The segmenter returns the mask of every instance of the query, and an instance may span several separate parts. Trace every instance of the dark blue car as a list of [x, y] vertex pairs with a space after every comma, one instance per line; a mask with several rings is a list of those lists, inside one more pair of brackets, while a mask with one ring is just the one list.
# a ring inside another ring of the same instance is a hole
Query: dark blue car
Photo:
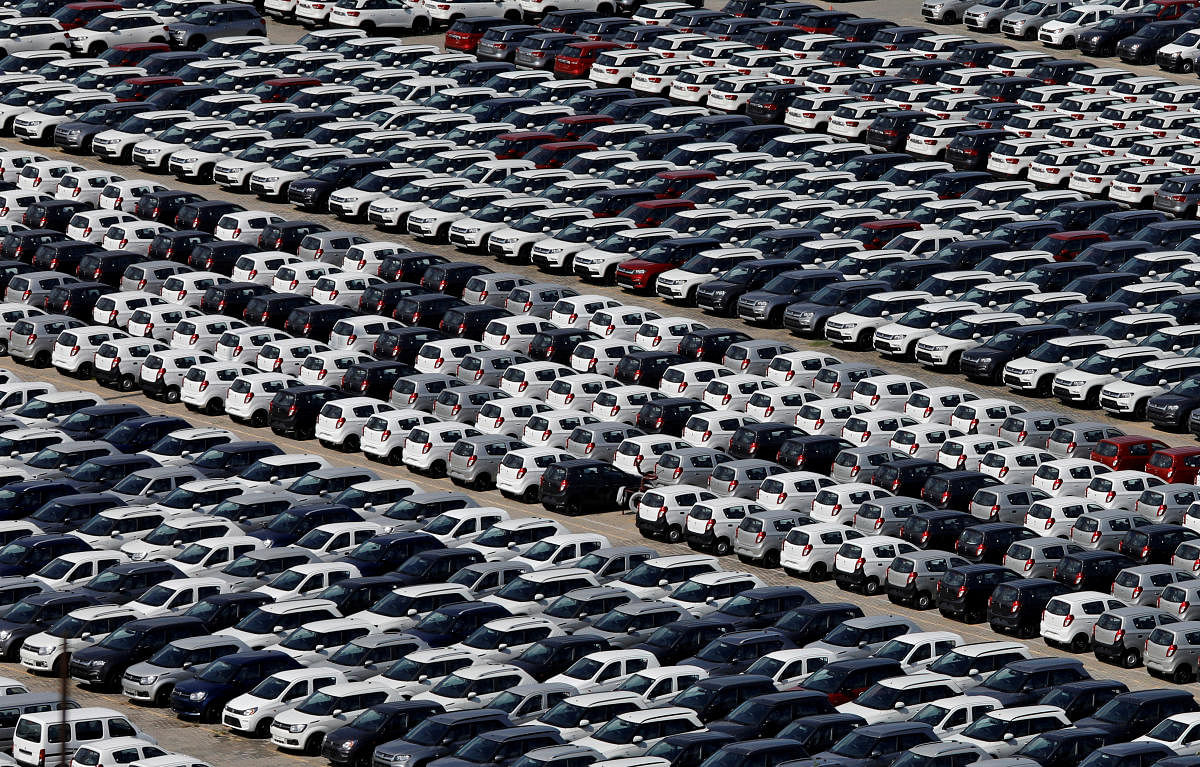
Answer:
[[421, 532], [400, 532], [374, 536], [358, 546], [340, 560], [357, 567], [363, 575], [376, 575], [392, 571], [414, 555], [426, 551], [446, 548], [443, 544], [432, 536]]
[[427, 615], [412, 628], [405, 632], [424, 641], [431, 647], [443, 647], [461, 641], [485, 623], [498, 618], [510, 617], [509, 611], [500, 606], [492, 603], [471, 601], [451, 604], [437, 609]]
[[[0, 520], [15, 520], [24, 518], [49, 501], [67, 495], [75, 494], [79, 492], [69, 481], [57, 479], [53, 480], [34, 480], [12, 483], [0, 488]], [[0, 569], [0, 574], [12, 574], [5, 573]], [[0, 559], [0, 565], [4, 561]]]
[[250, 535], [268, 542], [268, 546], [279, 547], [291, 545], [312, 529], [326, 524], [363, 521], [362, 516], [349, 507], [338, 504], [315, 504], [295, 507], [280, 513], [266, 525], [264, 529], [256, 531]]
[[225, 705], [236, 696], [247, 692], [264, 679], [278, 672], [299, 668], [301, 664], [294, 657], [279, 651], [260, 650], [224, 656], [207, 665], [193, 679], [180, 682], [173, 690], [170, 699], [170, 707], [178, 717], [206, 721], [215, 721]]
[[123, 421], [105, 433], [99, 438], [111, 444], [123, 453], [137, 453], [150, 447], [157, 441], [171, 432], [192, 427], [188, 421], [178, 416], [160, 415], [151, 415], [140, 417], [134, 417]]
[[52, 560], [64, 554], [92, 550], [89, 546], [77, 536], [65, 534], [40, 534], [17, 538], [0, 550], [0, 577], [30, 575]]
[[131, 404], [106, 404], [86, 407], [78, 410], [57, 424], [57, 428], [61, 430], [76, 441], [94, 439], [99, 439], [119, 424], [127, 420], [148, 415], [144, 409], [139, 406]]

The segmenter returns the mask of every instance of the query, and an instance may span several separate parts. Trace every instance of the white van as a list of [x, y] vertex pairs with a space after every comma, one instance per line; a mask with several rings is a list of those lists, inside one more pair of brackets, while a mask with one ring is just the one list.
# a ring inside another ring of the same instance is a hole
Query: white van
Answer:
[[112, 709], [99, 707], [87, 707], [65, 711], [48, 711], [24, 715], [18, 720], [13, 736], [13, 755], [17, 763], [25, 767], [41, 767], [47, 764], [67, 762], [81, 745], [111, 738], [127, 736], [138, 737], [153, 743], [158, 743], [154, 738], [140, 731], [126, 715]]

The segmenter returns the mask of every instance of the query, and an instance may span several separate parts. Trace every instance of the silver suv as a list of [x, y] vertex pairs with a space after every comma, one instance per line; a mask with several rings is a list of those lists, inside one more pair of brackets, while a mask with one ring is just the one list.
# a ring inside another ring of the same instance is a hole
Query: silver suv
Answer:
[[1159, 627], [1180, 623], [1177, 618], [1162, 610], [1148, 606], [1131, 606], [1107, 611], [1096, 622], [1093, 637], [1093, 652], [1098, 659], [1110, 663], [1116, 663], [1128, 669], [1142, 664], [1142, 650], [1151, 634]]
[[1161, 625], [1152, 631], [1145, 644], [1144, 662], [1147, 670], [1152, 676], [1169, 679], [1177, 684], [1185, 684], [1195, 680], [1197, 667], [1200, 662], [1200, 621], [1183, 621], [1172, 624]]
[[1037, 38], [1037, 33], [1043, 25], [1071, 7], [1080, 3], [1080, 0], [1029, 0], [1002, 18], [1000, 29], [1005, 36], [1016, 39], [1033, 40]]
[[964, 558], [941, 551], [917, 551], [898, 556], [892, 561], [887, 571], [885, 587], [888, 598], [892, 603], [909, 605], [918, 610], [930, 609], [935, 606], [934, 599], [940, 579], [950, 568], [966, 566], [972, 564]]

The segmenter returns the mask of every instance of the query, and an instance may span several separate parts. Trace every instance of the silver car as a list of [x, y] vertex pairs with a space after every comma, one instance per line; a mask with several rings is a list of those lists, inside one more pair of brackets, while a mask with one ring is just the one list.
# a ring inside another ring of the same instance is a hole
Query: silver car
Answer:
[[1046, 23], [1071, 7], [1080, 4], [1081, 0], [1029, 0], [1001, 19], [1000, 30], [1005, 36], [1016, 39], [1035, 40], [1039, 29]]
[[471, 423], [475, 421], [481, 408], [494, 399], [503, 399], [512, 396], [493, 386], [466, 385], [459, 387], [445, 389], [438, 396], [433, 411], [433, 415], [446, 421], [457, 421], [461, 423]]
[[296, 254], [303, 260], [313, 260], [340, 266], [346, 253], [352, 246], [370, 242], [369, 238], [362, 234], [348, 231], [340, 231], [334, 230], [309, 234], [302, 239]]
[[485, 385], [498, 387], [504, 373], [511, 365], [530, 362], [530, 358], [512, 351], [502, 350], [488, 350], [490, 351], [472, 353], [465, 356], [459, 364], [458, 379], [467, 384]]
[[833, 463], [830, 476], [839, 483], [850, 482], [858, 482], [869, 483], [877, 468], [883, 464], [892, 461], [906, 459], [909, 455], [885, 446], [869, 446], [844, 449], [839, 452]]
[[713, 468], [708, 483], [708, 489], [719, 497], [734, 497], [752, 499], [756, 498], [760, 486], [768, 477], [787, 472], [785, 468], [771, 461], [760, 459], [742, 459], [728, 461]]
[[1058, 428], [1072, 424], [1075, 420], [1070, 416], [1048, 411], [1029, 411], [1024, 413], [1010, 415], [1001, 425], [998, 436], [1014, 445], [1038, 448], [1045, 448], [1051, 436]]
[[1095, 626], [1092, 646], [1095, 656], [1102, 661], [1119, 664], [1127, 669], [1141, 665], [1143, 650], [1150, 635], [1159, 627], [1179, 623], [1179, 619], [1163, 610], [1150, 606], [1132, 606], [1106, 611], [1098, 620]]
[[732, 460], [731, 456], [711, 448], [683, 448], [665, 452], [659, 456], [654, 468], [657, 483], [665, 485], [689, 484], [702, 486], [706, 484], [709, 476], [717, 465]]
[[[510, 721], [515, 725], [529, 724], [567, 697], [576, 695], [577, 691], [570, 685], [558, 682], [539, 682], [520, 685], [507, 689], [489, 703], [488, 707], [506, 712]], [[543, 752], [551, 749], [570, 750], [570, 754], [577, 755], [581, 749], [567, 745], [542, 747], [534, 752]], [[571, 767], [574, 762], [568, 762], [561, 767]]]
[[412, 408], [431, 413], [439, 395], [446, 389], [464, 386], [465, 384], [455, 377], [443, 374], [433, 373], [399, 377], [396, 381], [389, 397], [389, 403], [400, 408]]
[[481, 562], [465, 566], [448, 578], [447, 582], [465, 586], [476, 598], [494, 593], [516, 577], [532, 570], [529, 565], [517, 562], [502, 561], [500, 562]]
[[510, 311], [517, 315], [524, 314], [545, 319], [549, 318], [555, 304], [563, 298], [578, 296], [579, 292], [573, 288], [555, 283], [533, 283], [521, 285], [508, 293], [507, 298], [503, 305]]
[[154, 703], [161, 706], [168, 704], [170, 693], [179, 682], [192, 679], [209, 663], [223, 656], [250, 651], [249, 647], [239, 640], [231, 637], [219, 635], [205, 635], [178, 639], [164, 646], [144, 661], [128, 667], [121, 678], [122, 693], [133, 701]]
[[807, 516], [796, 510], [769, 510], [748, 515], [741, 520], [735, 535], [734, 550], [740, 561], [772, 568], [779, 566], [782, 546], [789, 532], [798, 525], [803, 524], [808, 520]]
[[75, 277], [53, 271], [35, 271], [14, 275], [9, 282], [4, 295], [4, 300], [36, 306], [41, 306], [43, 302], [55, 288], [67, 284], [80, 282]]
[[950, 568], [968, 566], [972, 563], [963, 558], [940, 551], [916, 551], [897, 556], [888, 567], [885, 583], [885, 588], [888, 598], [892, 603], [909, 605], [916, 609], [925, 610], [935, 606], [934, 598], [941, 578]]
[[765, 376], [772, 360], [776, 355], [798, 351], [792, 346], [781, 342], [758, 339], [731, 344], [726, 350], [722, 364], [739, 373]]
[[1049, 494], [1042, 490], [1029, 485], [1009, 485], [1005, 484], [982, 488], [975, 493], [969, 504], [969, 511], [975, 517], [991, 522], [1023, 523], [1030, 505], [1038, 501], [1050, 498]]
[[52, 314], [22, 319], [16, 323], [9, 335], [8, 352], [13, 358], [38, 367], [46, 367], [50, 365], [53, 347], [59, 334], [65, 330], [84, 327], [86, 323], [76, 318], [58, 314]]
[[1022, 0], [984, 0], [984, 2], [978, 2], [969, 4], [962, 16], [965, 26], [973, 31], [994, 33], [999, 31], [1002, 18], [1022, 4]]
[[856, 383], [863, 378], [882, 375], [886, 375], [887, 371], [867, 363], [856, 363], [852, 362], [826, 366], [821, 369], [813, 379], [812, 389], [823, 398], [838, 397], [849, 399]]
[[494, 435], [479, 435], [466, 437], [458, 441], [450, 451], [447, 473], [451, 480], [458, 484], [481, 490], [494, 487], [500, 463], [510, 450], [519, 449], [526, 446], [521, 441], [511, 437]]
[[514, 288], [531, 283], [531, 279], [514, 273], [495, 272], [473, 276], [465, 284], [462, 299], [469, 304], [504, 307], [508, 295]]
[[342, 646], [326, 658], [322, 659], [317, 665], [341, 671], [345, 676], [347, 682], [356, 682], [375, 676], [411, 652], [429, 647], [425, 642], [411, 635], [398, 633], [381, 633], [361, 636]]
[[557, 598], [543, 611], [542, 615], [553, 620], [561, 628], [568, 633], [573, 633], [590, 626], [599, 618], [616, 608], [634, 601], [633, 595], [625, 589], [612, 586], [590, 586], [573, 590]]
[[1093, 447], [1104, 439], [1124, 435], [1122, 429], [1099, 422], [1076, 422], [1071, 424], [1060, 426], [1053, 431], [1045, 446], [1047, 451], [1059, 459], [1074, 457], [1088, 458]]
[[1058, 561], [1067, 555], [1084, 551], [1083, 547], [1056, 537], [1039, 537], [1017, 541], [1011, 544], [1005, 554], [1002, 564], [1025, 578], [1050, 578]]
[[935, 510], [933, 506], [923, 501], [904, 496], [893, 496], [873, 499], [860, 504], [853, 520], [853, 528], [865, 534], [898, 537], [906, 521], [915, 513]]
[[977, 5], [976, 0], [924, 0], [921, 6], [921, 14], [924, 19], [933, 23], [954, 24], [960, 21], [967, 10]]
[[618, 580], [633, 569], [645, 561], [659, 556], [658, 552], [646, 546], [630, 545], [600, 548], [586, 555], [575, 566], [592, 571], [599, 582], [603, 584]]
[[1154, 629], [1146, 641], [1143, 660], [1147, 670], [1151, 676], [1167, 679], [1177, 684], [1185, 684], [1195, 680], [1197, 668], [1200, 663], [1200, 621], [1189, 620], [1171, 624], [1161, 625]]
[[1150, 564], [1131, 567], [1121, 570], [1114, 580], [1111, 592], [1113, 596], [1133, 605], [1156, 606], [1165, 589], [1173, 584], [1197, 580], [1196, 576], [1191, 573], [1180, 570], [1166, 564]]
[[620, 444], [627, 438], [644, 434], [642, 430], [625, 423], [610, 421], [580, 425], [574, 429], [565, 444], [565, 450], [578, 458], [588, 458], [607, 462], [611, 462]]
[[1118, 509], [1107, 509], [1102, 511], [1084, 513], [1077, 518], [1069, 534], [1071, 540], [1087, 549], [1117, 551], [1120, 542], [1128, 531], [1150, 523], [1132, 512]]

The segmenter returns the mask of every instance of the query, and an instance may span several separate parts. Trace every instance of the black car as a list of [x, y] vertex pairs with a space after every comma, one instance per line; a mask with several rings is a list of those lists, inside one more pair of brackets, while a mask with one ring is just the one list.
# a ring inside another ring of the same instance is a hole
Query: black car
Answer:
[[1181, 431], [1187, 428], [1189, 420], [1200, 404], [1200, 375], [1183, 380], [1167, 393], [1152, 397], [1147, 402], [1145, 410], [1147, 420], [1158, 428], [1173, 431]]
[[655, 388], [659, 385], [663, 372], [670, 367], [686, 362], [686, 358], [674, 352], [639, 351], [628, 354], [621, 359], [617, 366], [614, 377], [621, 382], [632, 385], [638, 384]]
[[890, 110], [877, 114], [865, 131], [865, 141], [868, 145], [884, 151], [895, 151], [904, 147], [912, 130], [917, 124], [935, 119], [934, 115], [913, 110]]
[[[738, 296], [736, 303], [736, 313], [746, 321], [763, 323], [771, 327], [780, 327], [787, 306], [810, 300], [814, 294], [830, 284], [839, 283], [845, 280], [843, 273], [835, 270], [807, 269], [793, 269], [778, 273], [757, 289], [750, 290]], [[789, 261], [793, 266], [795, 262]]]
[[74, 592], [88, 596], [99, 604], [121, 605], [135, 600], [155, 584], [184, 577], [184, 573], [170, 563], [162, 561], [145, 561], [141, 562], [128, 562], [110, 567], [100, 573]]
[[80, 279], [95, 280], [115, 288], [119, 286], [121, 279], [129, 266], [143, 262], [145, 258], [142, 254], [123, 250], [96, 252], [85, 255], [80, 261], [75, 273]]
[[355, 767], [373, 755], [375, 747], [389, 741], [400, 738], [417, 724], [445, 710], [441, 705], [430, 701], [402, 700], [375, 705], [363, 711], [347, 724], [328, 733], [322, 741], [321, 755], [333, 765], [340, 767]]
[[1074, 767], [1108, 743], [1110, 739], [1104, 731], [1092, 728], [1069, 727], [1041, 733], [1015, 753], [1018, 757], [1033, 758], [1038, 767]]
[[844, 449], [854, 446], [847, 441], [834, 435], [804, 435], [785, 440], [780, 446], [775, 458], [776, 462], [792, 470], [814, 471], [823, 474], [829, 474], [836, 456]]
[[242, 313], [242, 319], [256, 325], [263, 325], [281, 330], [285, 329], [287, 319], [294, 310], [306, 307], [312, 307], [317, 305], [316, 301], [310, 297], [291, 293], [267, 293], [250, 298], [247, 302]]
[[1040, 324], [1032, 326], [1021, 326], [1009, 328], [998, 333], [977, 347], [963, 351], [960, 357], [960, 371], [969, 379], [989, 384], [997, 384], [1007, 363], [1023, 357], [1046, 341], [1067, 336], [1071, 332], [1065, 327], [1052, 324]]
[[43, 302], [42, 308], [49, 313], [55, 313], [64, 314], [91, 322], [95, 301], [102, 296], [114, 292], [111, 287], [102, 283], [94, 282], [80, 282], [55, 287]]
[[728, 746], [722, 751], [737, 753], [736, 749], [756, 749], [754, 754], [746, 754], [752, 759], [762, 748], [779, 749], [781, 760], [794, 756], [796, 745], [793, 740], [776, 738], [779, 731], [796, 719], [811, 716], [836, 713], [826, 694], [812, 690], [792, 690], [761, 695], [744, 702], [729, 713], [728, 718], [708, 723], [708, 729], [728, 733], [745, 742]]
[[273, 293], [269, 286], [251, 282], [228, 282], [209, 287], [202, 298], [200, 306], [202, 310], [212, 314], [222, 314], [232, 317], [243, 317], [251, 299]]
[[1154, 564], [1169, 564], [1178, 545], [1186, 541], [1200, 539], [1200, 532], [1177, 524], [1151, 524], [1128, 531], [1118, 545], [1118, 552], [1132, 559], [1137, 565]]
[[1038, 286], [1038, 292], [1053, 292], [1060, 291], [1069, 283], [1078, 278], [1099, 273], [1101, 268], [1096, 265], [1085, 261], [1075, 260], [1071, 261], [1040, 264], [1031, 268], [1021, 275], [1021, 280], [1031, 282]]
[[63, 123], [55, 127], [53, 137], [54, 145], [65, 152], [74, 153], [90, 153], [94, 136], [104, 131], [116, 128], [128, 118], [140, 113], [154, 110], [156, 108], [146, 102], [116, 102], [96, 105], [78, 119]]
[[315, 424], [321, 408], [325, 403], [345, 396], [343, 392], [329, 386], [307, 385], [281, 390], [275, 394], [269, 408], [268, 423], [272, 431], [279, 436], [310, 439], [315, 435]]
[[404, 252], [383, 257], [377, 271], [378, 275], [388, 283], [405, 282], [420, 284], [424, 274], [430, 267], [435, 265], [449, 263], [449, 259], [443, 256], [424, 252]]
[[823, 338], [825, 322], [834, 315], [846, 311], [863, 299], [877, 293], [889, 291], [893, 289], [887, 282], [877, 279], [841, 281], [829, 285], [813, 294], [808, 300], [789, 305], [783, 315], [783, 326], [796, 334], [807, 337]]
[[747, 674], [733, 674], [707, 677], [698, 681], [672, 698], [670, 705], [693, 709], [702, 722], [710, 722], [723, 719], [742, 703], [755, 697], [776, 692], [776, 688], [769, 677]]
[[51, 199], [34, 202], [29, 205], [22, 216], [22, 222], [26, 227], [53, 229], [59, 231], [65, 231], [70, 221], [76, 214], [92, 210], [96, 207], [89, 202], [81, 200], [65, 200]]
[[239, 474], [245, 469], [262, 458], [282, 454], [283, 450], [272, 442], [260, 441], [234, 441], [212, 447], [194, 459], [190, 465], [201, 471], [209, 479], [224, 479]]
[[[295, 254], [304, 238], [310, 235], [329, 231], [329, 227], [317, 222], [302, 220], [292, 220], [268, 224], [260, 234], [258, 240], [258, 247], [264, 250], [278, 250]], [[276, 119], [292, 116], [285, 114]]]
[[913, 497], [918, 495], [930, 476], [950, 471], [950, 469], [935, 461], [928, 459], [906, 458], [887, 462], [877, 467], [870, 480], [871, 484], [888, 490], [895, 495]]
[[524, 670], [537, 681], [545, 681], [551, 677], [563, 672], [578, 660], [595, 652], [612, 648], [603, 637], [580, 634], [547, 637], [532, 644], [516, 657], [506, 662]]
[[186, 230], [163, 232], [154, 237], [148, 251], [148, 258], [155, 260], [167, 260], [187, 264], [193, 249], [202, 244], [215, 241], [215, 235], [197, 230], [186, 229]]
[[[986, 678], [981, 685], [973, 689], [975, 693], [996, 697], [1003, 707], [1014, 707], [1034, 704], [1052, 690], [1062, 685], [1092, 678], [1079, 660], [1072, 658], [1053, 658], [1045, 657], [1012, 661]], [[1032, 597], [1037, 589], [1046, 590], [1046, 581], [1032, 579], [1013, 583], [1000, 587], [1005, 593], [1003, 598], [1007, 605], [1011, 603], [1010, 590], [1016, 590], [1019, 583]], [[1034, 597], [1041, 602], [1041, 596]]]
[[189, 428], [190, 424], [183, 418], [171, 415], [148, 415], [146, 416], [136, 416], [122, 421], [103, 434], [100, 439], [112, 445], [123, 453], [132, 454], [145, 450], [170, 433], [182, 429]]
[[906, 520], [901, 530], [900, 537], [918, 547], [925, 550], [952, 550], [960, 534], [965, 528], [982, 523], [980, 519], [966, 512], [950, 510], [934, 510], [930, 511], [918, 511]]
[[103, 404], [81, 408], [58, 424], [58, 428], [67, 433], [72, 439], [79, 440], [97, 439], [122, 422], [132, 418], [144, 417], [148, 415], [144, 409], [134, 404]]
[[135, 206], [134, 213], [140, 218], [174, 225], [178, 228], [191, 229], [191, 227], [179, 227], [176, 218], [181, 209], [186, 205], [207, 200], [204, 196], [194, 192], [171, 190], [162, 190], [144, 194], [139, 198]]
[[60, 271], [70, 274], [74, 274], [85, 255], [101, 252], [101, 248], [97, 245], [89, 242], [73, 240], [60, 241], [42, 244], [34, 251], [31, 264], [35, 269]]
[[1119, 741], [1131, 741], [1143, 736], [1164, 719], [1179, 714], [1195, 712], [1200, 709], [1192, 693], [1184, 689], [1152, 689], [1120, 693], [1102, 706], [1092, 715], [1076, 722], [1076, 726], [1102, 729]]
[[782, 633], [799, 647], [821, 639], [837, 626], [846, 621], [862, 617], [864, 613], [859, 605], [845, 602], [831, 602], [805, 605], [791, 609], [782, 615], [770, 629]]
[[428, 290], [435, 291], [461, 299], [466, 283], [473, 277], [494, 272], [491, 268], [484, 265], [471, 262], [448, 262], [429, 266], [421, 276], [420, 284]]
[[1020, 579], [1015, 572], [1003, 566], [988, 564], [975, 564], [950, 568], [939, 580], [936, 596], [939, 612], [945, 617], [971, 623], [985, 621], [993, 590], [1001, 584]]
[[73, 653], [69, 665], [71, 677], [79, 683], [102, 689], [108, 689], [119, 683], [121, 676], [130, 665], [147, 659], [169, 642], [191, 636], [207, 635], [211, 631], [199, 618], [180, 616], [164, 616], [130, 621], [92, 645]]
[[204, 200], [185, 203], [179, 208], [174, 220], [175, 229], [191, 229], [213, 233], [220, 219], [228, 214], [246, 211], [245, 207], [237, 203], [225, 200]]
[[287, 191], [288, 202], [301, 210], [324, 212], [328, 211], [328, 197], [338, 189], [352, 186], [369, 174], [392, 166], [387, 160], [369, 157], [351, 157], [336, 159], [328, 163], [310, 177], [292, 182]]
[[283, 330], [298, 338], [307, 338], [323, 342], [328, 342], [332, 330], [338, 321], [358, 316], [351, 308], [342, 306], [319, 304], [294, 308], [285, 321]]
[[862, 693], [879, 681], [905, 675], [898, 661], [892, 658], [874, 657], [859, 657], [854, 659], [834, 661], [820, 668], [801, 683], [802, 688], [824, 692], [835, 705], [853, 701]]
[[[784, 443], [791, 439], [805, 436], [805, 432], [798, 427], [776, 422], [766, 422], [762, 423], [748, 423], [738, 428], [730, 438], [728, 453], [736, 459], [759, 458], [771, 459], [776, 456]], [[658, 400], [663, 403], [668, 400]]]
[[511, 312], [501, 307], [485, 305], [455, 307], [445, 313], [441, 321], [440, 328], [448, 337], [456, 337], [469, 338], [477, 341], [481, 340], [488, 324], [495, 319], [512, 316]]
[[363, 313], [390, 317], [400, 299], [425, 293], [426, 289], [418, 284], [407, 282], [391, 282], [381, 284], [372, 285], [366, 289], [360, 297], [358, 307], [359, 311]]
[[0, 641], [0, 656], [11, 662], [16, 659], [24, 640], [38, 633], [45, 631], [73, 610], [98, 604], [94, 599], [78, 592], [60, 593], [53, 591], [46, 591], [25, 597], [9, 608], [0, 620], [0, 631], [4, 632]]
[[[1017, 578], [995, 586], [987, 605], [987, 618], [993, 630], [1002, 633], [1011, 633], [1020, 636], [1034, 636], [1039, 633], [1041, 616], [1043, 610], [1050, 599], [1068, 593], [1069, 589], [1059, 581], [1040, 578], [1027, 579]], [[1031, 696], [1031, 702], [1041, 695]]]
[[542, 505], [548, 510], [571, 514], [577, 514], [593, 511], [610, 511], [623, 505], [627, 495], [640, 488], [642, 478], [629, 475], [605, 462], [588, 459], [580, 459], [560, 462], [549, 467], [543, 475], [540, 485]]
[[528, 355], [532, 360], [557, 362], [561, 364], [568, 364], [578, 344], [601, 339], [599, 335], [585, 329], [571, 328], [557, 328], [537, 333], [530, 342]]
[[[417, 554], [446, 548], [434, 537], [422, 532], [399, 532], [375, 536], [356, 547], [339, 560], [353, 565], [366, 575], [381, 575], [386, 574], [393, 579], [392, 588], [405, 584], [395, 580], [396, 576], [389, 574]], [[387, 610], [400, 610], [400, 612], [388, 612], [389, 615], [402, 615], [415, 603], [414, 598], [397, 595], [390, 599], [390, 604], [382, 609]]]
[[[228, 242], [219, 240], [200, 244], [193, 248], [187, 260], [188, 265], [197, 270], [218, 272], [224, 274], [229, 274], [240, 257], [247, 254], [259, 252], [258, 248], [252, 243], [236, 241]], [[269, 291], [269, 287], [265, 285], [258, 286]]]
[[[1169, 21], [1155, 21], [1145, 25], [1116, 43], [1115, 54], [1124, 62], [1130, 64], [1139, 64], [1152, 63], [1159, 49], [1168, 44], [1193, 27], [1193, 22], [1178, 19]], [[1083, 34], [1081, 37], [1081, 51]]]
[[357, 363], [348, 368], [342, 378], [341, 387], [342, 391], [356, 396], [368, 396], [383, 400], [387, 400], [397, 379], [403, 376], [415, 375], [419, 372], [412, 366], [406, 363], [388, 360], [377, 360]]
[[647, 401], [639, 410], [635, 419], [635, 425], [648, 434], [669, 434], [677, 437], [681, 436], [686, 423], [694, 415], [715, 410], [712, 406], [698, 400], [686, 397], [669, 397], [663, 399]]
[[805, 589], [799, 586], [762, 586], [739, 592], [717, 610], [714, 616], [730, 620], [736, 625], [738, 630], [766, 628], [773, 625], [793, 608], [817, 604], [817, 600]]
[[484, 561], [480, 552], [463, 548], [434, 548], [421, 551], [407, 558], [394, 572], [403, 586], [418, 585], [443, 582], [456, 572], [466, 566]]
[[735, 343], [752, 340], [751, 336], [739, 330], [718, 327], [694, 331], [682, 337], [678, 344], [677, 351], [689, 361], [715, 362], [720, 363], [723, 359], [728, 347]]
[[984, 487], [1001, 484], [998, 479], [978, 471], [954, 471], [931, 476], [921, 490], [920, 497], [928, 503], [937, 508], [968, 511], [970, 502], [976, 491]]
[[959, 555], [975, 563], [1001, 564], [1010, 545], [1018, 541], [1038, 537], [1035, 533], [1022, 525], [1000, 522], [988, 522], [968, 527], [961, 532], [954, 548]]
[[1129, 692], [1124, 683], [1113, 680], [1088, 679], [1057, 686], [1038, 701], [1038, 705], [1050, 705], [1062, 708], [1072, 722], [1076, 722], [1082, 718], [1090, 716], [1098, 709], [1120, 694]]
[[955, 135], [944, 152], [945, 160], [958, 170], [979, 170], [986, 167], [989, 156], [1000, 142], [1011, 138], [1012, 134], [1007, 131], [996, 128], [966, 130]]
[[256, 592], [215, 594], [201, 599], [186, 610], [183, 615], [200, 619], [211, 633], [233, 626], [255, 610], [274, 601], [269, 595]]
[[1129, 558], [1119, 553], [1107, 551], [1083, 551], [1069, 553], [1058, 562], [1054, 569], [1053, 579], [1071, 591], [1097, 590], [1109, 593], [1115, 578], [1120, 571], [1135, 564]]
[[380, 334], [373, 346], [373, 355], [378, 359], [391, 359], [411, 364], [415, 363], [417, 354], [421, 347], [429, 342], [444, 339], [446, 335], [435, 329], [423, 327], [406, 327], [387, 330]]
[[[28, 576], [38, 571], [46, 564], [64, 554], [88, 551], [89, 547], [79, 537], [69, 534], [35, 534], [16, 538], [0, 550], [0, 576]], [[19, 501], [13, 504], [11, 499], [5, 499], [22, 517], [27, 515], [54, 498], [75, 493], [74, 489], [64, 481], [52, 482], [35, 482], [12, 483], [0, 491], [0, 495], [16, 496]], [[12, 519], [16, 517], [6, 515], [6, 519]]]

